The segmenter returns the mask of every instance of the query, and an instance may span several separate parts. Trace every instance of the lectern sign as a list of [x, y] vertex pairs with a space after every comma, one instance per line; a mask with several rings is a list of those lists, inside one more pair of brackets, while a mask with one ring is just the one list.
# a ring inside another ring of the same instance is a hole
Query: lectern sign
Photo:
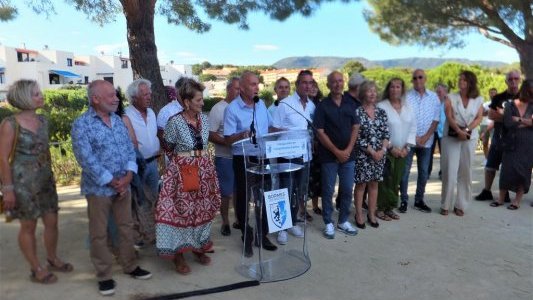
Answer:
[[265, 152], [266, 158], [289, 157], [293, 157], [305, 155], [307, 154], [307, 139], [293, 139], [289, 140], [265, 141], [265, 146], [266, 150]]
[[276, 190], [264, 192], [265, 201], [268, 223], [269, 233], [277, 232], [283, 230], [293, 227], [292, 222], [289, 197], [287, 188], [286, 188]]

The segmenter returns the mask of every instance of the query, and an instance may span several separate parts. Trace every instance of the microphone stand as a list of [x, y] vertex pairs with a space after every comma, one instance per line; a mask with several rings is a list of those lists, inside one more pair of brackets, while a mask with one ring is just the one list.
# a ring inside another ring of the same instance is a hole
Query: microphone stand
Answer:
[[256, 103], [259, 102], [259, 98], [258, 96], [254, 96], [253, 101], [253, 110], [252, 121], [250, 127], [251, 144], [257, 145], [257, 141], [255, 125], [256, 106]]

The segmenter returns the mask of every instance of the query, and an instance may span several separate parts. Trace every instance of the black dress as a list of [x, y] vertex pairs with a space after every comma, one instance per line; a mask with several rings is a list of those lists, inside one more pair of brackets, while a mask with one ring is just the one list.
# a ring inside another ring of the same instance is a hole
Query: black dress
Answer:
[[520, 116], [518, 109], [513, 101], [509, 101], [505, 106], [504, 113], [504, 129], [502, 134], [503, 152], [502, 162], [499, 185], [500, 189], [516, 192], [520, 188], [524, 188], [524, 193], [528, 193], [531, 182], [531, 177], [533, 165], [533, 127], [525, 127], [519, 128], [520, 123], [512, 120], [512, 116], [519, 116], [525, 119], [531, 119], [533, 112], [533, 104], [529, 103], [523, 116]]

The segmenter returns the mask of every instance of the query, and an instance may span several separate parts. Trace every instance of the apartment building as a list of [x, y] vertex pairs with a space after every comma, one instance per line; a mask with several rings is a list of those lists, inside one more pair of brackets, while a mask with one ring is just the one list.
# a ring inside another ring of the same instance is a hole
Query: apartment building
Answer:
[[[9, 85], [19, 79], [25, 78], [37, 80], [42, 89], [58, 89], [67, 84], [76, 84], [85, 85], [96, 79], [102, 79], [110, 82], [124, 90], [133, 79], [133, 74], [129, 58], [121, 56], [107, 55], [76, 55], [72, 52], [50, 49], [46, 46], [41, 50], [11, 47], [0, 45], [0, 101], [5, 100]], [[171, 63], [160, 67], [164, 85], [173, 85], [182, 76], [192, 77], [192, 66], [174, 64], [172, 60]]]

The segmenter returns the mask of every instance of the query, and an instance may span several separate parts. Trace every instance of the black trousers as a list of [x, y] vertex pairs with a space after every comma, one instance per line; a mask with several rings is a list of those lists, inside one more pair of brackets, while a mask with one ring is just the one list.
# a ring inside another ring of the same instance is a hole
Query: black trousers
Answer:
[[[241, 231], [243, 239], [253, 239], [253, 232], [252, 228], [247, 228], [247, 235], [245, 238], [245, 225], [248, 223], [246, 217], [246, 211], [248, 208], [248, 203], [246, 179], [247, 173], [246, 175], [244, 156], [233, 155], [233, 168], [235, 176], [235, 208], [238, 221], [241, 226]], [[261, 205], [262, 213], [262, 220], [260, 230], [257, 234], [263, 237], [268, 234], [268, 222], [266, 212], [266, 207], [263, 200], [263, 204]], [[248, 188], [254, 185], [261, 183], [261, 175], [250, 176], [248, 184]], [[260, 223], [259, 217], [261, 212], [258, 210], [260, 209], [256, 204], [255, 208], [256, 224]], [[265, 188], [269, 187], [272, 183], [269, 175], [265, 186]], [[248, 157], [252, 161], [257, 161], [257, 158], [253, 157]], [[258, 200], [257, 196], [253, 198]]]

